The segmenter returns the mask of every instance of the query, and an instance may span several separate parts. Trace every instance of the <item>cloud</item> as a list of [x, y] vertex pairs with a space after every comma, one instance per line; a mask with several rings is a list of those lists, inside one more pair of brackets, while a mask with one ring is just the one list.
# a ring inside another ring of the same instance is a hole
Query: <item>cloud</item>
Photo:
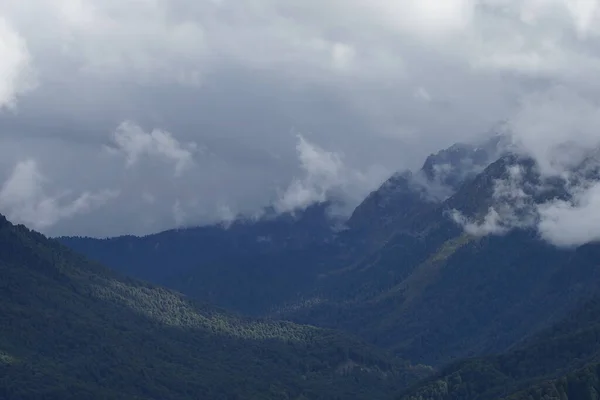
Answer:
[[481, 222], [476, 222], [469, 219], [457, 210], [452, 210], [450, 214], [451, 218], [458, 224], [462, 226], [465, 231], [469, 234], [475, 236], [500, 235], [506, 234], [510, 229], [505, 226], [503, 219], [493, 206], [489, 210]]
[[126, 121], [120, 124], [112, 136], [113, 145], [108, 147], [109, 151], [119, 153], [125, 157], [127, 166], [130, 167], [136, 164], [143, 156], [150, 157], [158, 157], [175, 165], [175, 175], [179, 176], [188, 168], [193, 164], [194, 154], [198, 148], [197, 144], [193, 142], [188, 143], [184, 145], [175, 139], [171, 133], [156, 129], [146, 133], [140, 126], [130, 121]]
[[305, 175], [303, 178], [293, 180], [289, 186], [284, 192], [279, 200], [275, 204], [276, 209], [281, 212], [293, 211], [297, 209], [303, 209], [314, 203], [322, 202], [326, 201], [330, 190], [344, 183], [344, 166], [340, 155], [336, 153], [326, 151], [319, 147], [307, 141], [302, 135], [298, 135], [298, 143], [296, 148], [301, 167]]
[[477, 217], [468, 217], [457, 210], [452, 210], [448, 215], [468, 233], [475, 236], [503, 235], [515, 229], [528, 229], [536, 231], [542, 239], [558, 247], [577, 247], [588, 243], [600, 241], [600, 215], [597, 211], [600, 207], [600, 185], [599, 176], [600, 166], [597, 156], [587, 158], [583, 164], [562, 174], [563, 178], [556, 179], [556, 176], [545, 178], [537, 166], [535, 171], [539, 176], [541, 181], [532, 181], [530, 173], [526, 179], [525, 169], [518, 165], [507, 166], [507, 177], [495, 181], [492, 204], [485, 215]]
[[4, 107], [14, 107], [17, 96], [33, 88], [35, 80], [31, 66], [31, 58], [25, 41], [9, 24], [5, 18], [0, 14], [0, 61], [0, 101], [0, 110]]
[[600, 104], [597, 99], [589, 98], [564, 86], [556, 86], [540, 92], [535, 92], [524, 97], [517, 112], [510, 119], [509, 124], [515, 141], [515, 145], [528, 155], [534, 158], [544, 175], [559, 175], [576, 167], [588, 156], [590, 151], [600, 147], [600, 135], [598, 129], [600, 125]]
[[[594, 210], [598, 203], [598, 193], [597, 154], [600, 147], [600, 106], [599, 99], [588, 91], [577, 91], [570, 87], [560, 85], [529, 94], [522, 99], [518, 110], [509, 122], [517, 149], [534, 159], [542, 178], [558, 178], [569, 199], [559, 198], [542, 201], [535, 206], [535, 210], [530, 210], [530, 215], [536, 215], [533, 219], [522, 221], [515, 228], [529, 227], [537, 230], [542, 238], [557, 246], [568, 247], [581, 245], [599, 240], [600, 230], [594, 228], [597, 220]], [[516, 180], [513, 185], [524, 184]]]
[[492, 204], [484, 216], [479, 218], [469, 218], [456, 209], [450, 211], [450, 217], [468, 233], [475, 236], [498, 235], [503, 235], [514, 229], [522, 229], [534, 227], [538, 221], [538, 216], [531, 192], [538, 189], [531, 187], [531, 183], [525, 180], [525, 171], [523, 167], [518, 165], [508, 165], [506, 178], [495, 180], [492, 197]]
[[297, 135], [298, 142], [296, 148], [298, 157], [304, 176], [300, 178], [295, 178], [275, 203], [275, 209], [280, 212], [286, 212], [304, 209], [313, 203], [320, 203], [330, 200], [341, 200], [332, 198], [341, 193], [352, 195], [358, 187], [360, 195], [364, 195], [365, 187], [375, 188], [389, 173], [381, 168], [375, 168], [365, 173], [349, 168], [344, 164], [342, 155], [327, 151], [308, 141], [301, 135]]
[[62, 219], [68, 219], [78, 214], [89, 212], [104, 205], [118, 196], [117, 192], [107, 190], [95, 193], [87, 192], [74, 196], [67, 191], [56, 195], [47, 195], [43, 187], [49, 182], [40, 172], [36, 162], [32, 160], [27, 160], [17, 164], [10, 176], [0, 189], [0, 209], [10, 219], [14, 222], [25, 224], [34, 229], [45, 229], [52, 226]]
[[[494, 205], [486, 216], [480, 218], [480, 222], [470, 220], [459, 214], [453, 214], [454, 220], [465, 227], [466, 231], [477, 235], [494, 234], [503, 234], [513, 229], [527, 228], [537, 230], [542, 238], [555, 245], [563, 247], [576, 246], [599, 240], [600, 231], [594, 228], [597, 219], [593, 210], [597, 206], [598, 194], [597, 154], [600, 147], [600, 100], [594, 91], [563, 85], [553, 85], [528, 93], [521, 98], [516, 111], [507, 122], [513, 141], [514, 149], [524, 155], [533, 159], [542, 182], [537, 188], [525, 186], [533, 184], [522, 180], [522, 174], [508, 173], [508, 180], [497, 182], [494, 197]], [[549, 189], [543, 185], [553, 179], [553, 186], [560, 185], [567, 198], [535, 199], [534, 193]], [[597, 34], [589, 26], [586, 36]], [[499, 191], [509, 195], [499, 195]], [[578, 33], [582, 34], [580, 25]]]
[[[33, 157], [53, 179], [45, 189], [54, 194], [65, 186], [77, 193], [115, 187], [122, 194], [108, 207], [57, 222], [44, 232], [104, 235], [123, 233], [147, 233], [175, 226], [172, 207], [179, 199], [186, 224], [208, 224], [228, 215], [217, 212], [222, 205], [235, 214], [249, 215], [278, 200], [282, 209], [295, 208], [333, 193], [354, 205], [392, 171], [418, 167], [428, 154], [457, 142], [476, 138], [499, 120], [509, 119], [519, 135], [519, 144], [540, 159], [544, 169], [565, 169], [563, 132], [569, 131], [576, 145], [568, 151], [584, 151], [594, 144], [595, 106], [600, 99], [599, 15], [596, 2], [573, 0], [469, 0], [423, 1], [309, 0], [294, 4], [273, 0], [245, 2], [199, 0], [108, 1], [102, 0], [5, 0], [0, 3], [0, 107], [17, 104], [17, 112], [0, 114], [0, 174], [8, 175], [17, 161]], [[296, 140], [289, 131], [311, 132], [309, 144], [319, 143], [317, 154], [327, 161], [317, 173], [294, 156]], [[126, 159], [126, 171], [102, 150], [108, 133], [124, 121], [136, 121], [122, 124], [110, 140], [110, 148]], [[211, 150], [197, 157], [196, 142]], [[187, 179], [173, 179], [172, 167]], [[69, 164], [85, 167], [86, 177]], [[151, 193], [154, 201], [147, 201], [141, 193]], [[27, 90], [35, 76], [36, 90]]]
[[541, 220], [538, 228], [542, 237], [548, 241], [558, 246], [567, 247], [578, 246], [587, 243], [600, 241], [600, 199], [600, 183], [596, 182], [586, 189], [577, 189], [572, 199], [568, 201], [562, 200], [556, 200], [540, 205], [539, 209]]
[[388, 2], [381, 0], [377, 0], [370, 2], [370, 6], [374, 8], [382, 20], [387, 21], [395, 28], [414, 34], [424, 35], [428, 36], [446, 34], [466, 29], [470, 24], [475, 13], [475, 9], [477, 2], [472, 0], [450, 0], [443, 2], [432, 0]]

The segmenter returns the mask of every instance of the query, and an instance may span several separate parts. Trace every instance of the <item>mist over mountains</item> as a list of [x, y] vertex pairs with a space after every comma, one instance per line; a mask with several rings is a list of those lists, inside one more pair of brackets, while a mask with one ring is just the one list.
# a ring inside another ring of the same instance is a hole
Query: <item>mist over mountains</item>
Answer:
[[598, 400], [600, 396], [600, 56], [600, 0], [306, 0], [301, 2], [202, 0], [111, 1], [107, 0], [2, 0], [0, 8], [0, 400], [193, 400]]
[[111, 238], [61, 237], [56, 241], [2, 219], [0, 241], [4, 290], [0, 298], [6, 311], [0, 335], [0, 367], [13, 384], [0, 383], [0, 393], [8, 399], [76, 396], [126, 398], [191, 398], [404, 399], [592, 399], [598, 383], [597, 294], [600, 289], [599, 245], [595, 243], [593, 230], [577, 225], [578, 236], [566, 227], [549, 236], [547, 214], [554, 207], [574, 211], [585, 205], [579, 196], [598, 183], [598, 157], [591, 149], [578, 162], [563, 168], [560, 174], [547, 170], [512, 137], [502, 133], [475, 144], [456, 144], [427, 157], [420, 170], [395, 173], [345, 218], [331, 212], [336, 200], [327, 198], [289, 212], [271, 208], [252, 218], [231, 219], [228, 223], [172, 230], [141, 237], [125, 236]]
[[[138, 277], [173, 287], [191, 296], [245, 312], [350, 331], [405, 358], [431, 365], [442, 365], [454, 359], [504, 350], [536, 331], [553, 323], [582, 301], [591, 298], [597, 287], [596, 280], [584, 278], [594, 264], [586, 248], [596, 249], [592, 231], [580, 225], [582, 240], [574, 244], [571, 230], [558, 228], [554, 237], [547, 231], [553, 207], [580, 207], [574, 194], [594, 183], [593, 166], [596, 162], [591, 155], [561, 177], [544, 171], [512, 137], [501, 133], [475, 145], [457, 144], [428, 157], [419, 171], [396, 173], [356, 208], [347, 220], [333, 223], [326, 202], [310, 206], [306, 210], [252, 221], [241, 220], [227, 226], [220, 225], [171, 231], [139, 238], [127, 237], [100, 240], [88, 238], [60, 238], [63, 243], [97, 260]], [[567, 280], [558, 280], [564, 274], [576, 274]]]

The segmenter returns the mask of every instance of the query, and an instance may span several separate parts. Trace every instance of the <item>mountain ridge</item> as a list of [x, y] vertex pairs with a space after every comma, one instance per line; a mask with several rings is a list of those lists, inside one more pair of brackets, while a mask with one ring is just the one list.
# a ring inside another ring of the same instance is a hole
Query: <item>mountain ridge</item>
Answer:
[[[196, 259], [194, 283], [184, 287], [162, 282], [199, 298], [212, 296], [216, 303], [246, 312], [334, 329], [342, 329], [413, 362], [440, 367], [459, 359], [505, 351], [534, 333], [555, 323], [582, 301], [588, 299], [600, 286], [594, 267], [595, 250], [557, 248], [544, 241], [534, 229], [535, 217], [529, 222], [531, 208], [546, 201], [569, 198], [563, 182], [542, 176], [534, 161], [518, 152], [506, 151], [503, 143], [509, 141], [503, 136], [494, 136], [491, 142], [492, 154], [500, 156], [489, 164], [478, 146], [456, 146], [431, 156], [424, 166], [452, 164], [458, 167], [478, 165], [475, 173], [456, 173], [464, 178], [448, 198], [436, 200], [424, 195], [421, 187], [415, 183], [415, 173], [397, 173], [367, 198], [347, 221], [348, 229], [338, 232], [335, 240], [322, 246], [299, 248], [297, 252], [277, 252], [267, 255], [232, 259], [230, 264], [207, 265]], [[479, 163], [462, 162], [465, 149], [474, 151]], [[487, 221], [491, 210], [511, 218]], [[525, 186], [511, 187], [510, 182]]]

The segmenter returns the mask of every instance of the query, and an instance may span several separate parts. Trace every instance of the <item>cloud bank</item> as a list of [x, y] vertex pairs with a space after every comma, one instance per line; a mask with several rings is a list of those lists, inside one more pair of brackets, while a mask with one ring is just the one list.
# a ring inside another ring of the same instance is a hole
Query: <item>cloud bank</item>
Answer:
[[[444, 1], [308, 0], [295, 4], [271, 0], [244, 2], [201, 0], [114, 1], [110, 0], [4, 0], [0, 5], [0, 178], [7, 186], [17, 168], [30, 160], [47, 176], [43, 191], [60, 209], [73, 200], [60, 197], [65, 187], [77, 193], [119, 192], [108, 206], [79, 207], [82, 211], [51, 219], [41, 229], [48, 234], [85, 234], [99, 236], [127, 233], [143, 234], [176, 226], [216, 222], [235, 214], [251, 214], [270, 204], [284, 210], [298, 208], [333, 194], [354, 205], [391, 172], [418, 166], [428, 154], [458, 141], [475, 139], [500, 120], [506, 120], [515, 134], [515, 145], [536, 159], [545, 174], [560, 175], [597, 144], [600, 59], [600, 13], [597, 1], [561, 0], [450, 0]], [[580, 194], [569, 207], [584, 208], [593, 195]], [[0, 206], [0, 212], [23, 217], [7, 199]], [[302, 143], [292, 132], [306, 133]]]

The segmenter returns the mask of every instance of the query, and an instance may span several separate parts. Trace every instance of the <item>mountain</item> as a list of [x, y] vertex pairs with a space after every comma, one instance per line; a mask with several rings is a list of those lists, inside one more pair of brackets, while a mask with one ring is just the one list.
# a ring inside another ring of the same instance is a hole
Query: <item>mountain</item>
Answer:
[[568, 317], [559, 323], [545, 330], [507, 352], [499, 355], [462, 361], [447, 367], [436, 376], [418, 384], [399, 397], [402, 400], [444, 400], [473, 399], [539, 400], [546, 399], [569, 400], [597, 400], [600, 386], [600, 299], [595, 298], [581, 306]]
[[[496, 133], [475, 143], [457, 143], [448, 148], [431, 155], [426, 160], [421, 171], [431, 191], [429, 195], [442, 200], [448, 197], [467, 181], [473, 178], [493, 162], [510, 150], [511, 146], [510, 136], [500, 133]], [[432, 185], [435, 190], [431, 190]]]
[[[266, 298], [256, 312], [274, 318], [349, 332], [404, 359], [438, 368], [436, 376], [414, 386], [399, 397], [404, 400], [429, 399], [594, 399], [600, 387], [600, 363], [598, 341], [600, 274], [596, 261], [600, 258], [600, 244], [592, 243], [572, 248], [558, 248], [543, 240], [535, 228], [538, 221], [537, 207], [551, 200], [570, 200], [572, 184], [596, 182], [600, 177], [600, 156], [593, 154], [572, 170], [568, 179], [544, 177], [533, 160], [507, 150], [504, 137], [495, 136], [486, 152], [479, 146], [456, 145], [429, 157], [420, 171], [396, 173], [377, 190], [370, 194], [345, 223], [346, 229], [315, 236], [320, 239], [294, 247], [263, 253], [264, 258], [254, 256], [232, 260], [226, 268], [200, 263], [191, 268], [205, 284], [221, 283], [223, 301], [247, 283], [251, 289], [240, 297], [250, 301], [263, 287], [288, 293]], [[208, 292], [201, 286], [188, 286], [187, 293], [202, 298]], [[254, 280], [237, 280], [241, 270], [260, 277]], [[200, 240], [194, 242], [199, 250], [207, 245]], [[294, 232], [295, 221], [284, 229]], [[98, 242], [91, 240], [90, 246], [97, 249]], [[102, 250], [111, 255], [112, 248]]]
[[474, 178], [506, 151], [509, 146], [509, 139], [506, 135], [496, 134], [478, 143], [472, 144], [458, 143], [427, 157], [421, 169], [416, 172], [406, 171], [396, 173], [369, 195], [353, 212], [346, 224], [354, 240], [350, 241], [354, 246], [358, 245], [369, 250], [375, 250], [392, 235], [396, 232], [405, 230], [413, 215], [433, 210], [442, 202], [452, 195], [466, 182]]
[[[202, 283], [185, 287], [160, 281], [201, 299], [218, 291], [219, 304], [239, 310], [253, 308], [260, 315], [350, 332], [375, 345], [392, 351], [401, 358], [440, 368], [459, 359], [503, 352], [563, 318], [581, 302], [591, 298], [600, 288], [600, 281], [595, 261], [600, 254], [595, 246], [561, 250], [542, 240], [532, 226], [536, 216], [530, 212], [536, 205], [552, 199], [566, 199], [570, 195], [563, 181], [543, 178], [532, 160], [506, 151], [504, 136], [496, 136], [487, 142], [490, 150], [482, 152], [483, 146], [454, 146], [428, 158], [421, 170], [413, 173], [399, 173], [366, 198], [346, 223], [347, 229], [336, 232], [326, 240], [260, 257], [241, 257], [230, 262], [210, 265], [200, 260], [189, 269], [197, 272], [194, 279]], [[451, 188], [448, 197], [427, 195], [440, 182]], [[207, 244], [198, 239], [192, 244], [200, 254]], [[504, 221], [495, 221], [493, 211], [505, 215]], [[107, 256], [113, 253], [113, 247], [101, 250]], [[169, 265], [169, 254], [165, 253], [164, 265]], [[593, 169], [585, 167], [586, 180]], [[90, 246], [98, 249], [98, 241], [91, 241]]]
[[392, 350], [406, 359], [439, 367], [458, 359], [504, 351], [538, 331], [551, 325], [569, 312], [580, 302], [593, 296], [600, 288], [600, 272], [596, 267], [600, 249], [597, 245], [572, 249], [560, 249], [545, 242], [528, 226], [517, 227], [502, 234], [482, 236], [469, 234], [452, 217], [456, 212], [473, 221], [482, 221], [493, 205], [501, 211], [506, 199], [498, 199], [498, 187], [511, 178], [511, 171], [518, 168], [532, 195], [528, 200], [513, 205], [511, 211], [517, 221], [524, 221], [530, 204], [554, 198], [564, 198], [566, 192], [558, 182], [544, 182], [545, 191], [536, 191], [541, 179], [532, 161], [508, 154], [490, 165], [473, 179], [467, 182], [452, 196], [435, 206], [407, 214], [397, 231], [378, 249], [352, 264], [323, 276], [313, 297], [300, 304], [283, 308], [278, 316], [300, 322], [350, 331], [375, 344]]
[[292, 213], [277, 214], [268, 210], [257, 220], [239, 219], [228, 225], [216, 225], [172, 230], [142, 237], [127, 236], [104, 239], [65, 237], [57, 239], [68, 247], [121, 272], [145, 280], [170, 287], [201, 300], [211, 302], [247, 314], [264, 314], [274, 305], [294, 299], [306, 288], [311, 287], [318, 271], [322, 270], [321, 257], [338, 252], [335, 226], [337, 221], [328, 214], [329, 203], [311, 205], [305, 210]]
[[327, 330], [285, 322], [254, 319], [237, 316], [211, 306], [198, 304], [175, 292], [121, 276], [72, 252], [60, 244], [22, 226], [14, 226], [0, 215], [0, 399], [337, 399], [388, 399], [429, 370], [424, 367], [413, 367], [346, 335]]
[[313, 295], [323, 275], [349, 265], [370, 252], [376, 250], [396, 231], [402, 229], [407, 216], [433, 208], [438, 202], [432, 192], [451, 182], [456, 186], [461, 178], [467, 179], [492, 160], [503, 142], [499, 135], [476, 145], [458, 144], [429, 157], [421, 170], [416, 173], [407, 172], [395, 174], [357, 208], [346, 222], [330, 215], [331, 202], [319, 203], [293, 213], [278, 214], [269, 209], [259, 218], [252, 220], [240, 218], [229, 225], [215, 225], [172, 230], [142, 237], [127, 236], [107, 239], [97, 239], [81, 237], [67, 237], [57, 238], [65, 245], [123, 273], [177, 290], [203, 301], [208, 301], [245, 314], [264, 315], [285, 304], [292, 304]]

